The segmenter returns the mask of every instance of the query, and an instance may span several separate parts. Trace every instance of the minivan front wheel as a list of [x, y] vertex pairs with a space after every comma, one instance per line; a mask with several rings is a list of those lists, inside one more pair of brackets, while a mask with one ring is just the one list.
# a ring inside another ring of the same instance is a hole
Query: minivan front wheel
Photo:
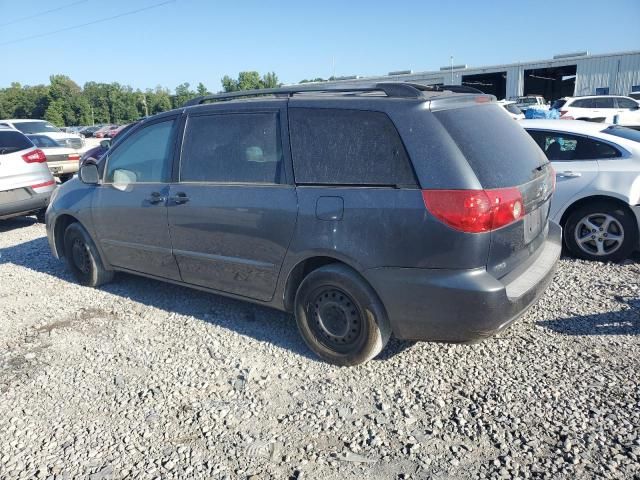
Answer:
[[105, 269], [103, 264], [100, 258], [95, 245], [86, 231], [79, 223], [72, 223], [66, 228], [64, 238], [64, 253], [68, 264], [77, 281], [82, 285], [92, 287], [96, 287], [109, 282], [113, 277], [113, 272]]
[[347, 266], [339, 264], [331, 264], [312, 271], [300, 284], [295, 299], [295, 316], [300, 333], [311, 350], [328, 362], [342, 366], [350, 366], [363, 363], [379, 354], [389, 339], [391, 331], [384, 307], [370, 285], [356, 272]]
[[620, 261], [626, 259], [636, 247], [638, 238], [638, 230], [635, 221], [625, 209], [613, 202], [601, 201], [596, 201], [578, 208], [570, 214], [565, 225], [564, 237], [566, 246], [573, 255], [586, 260], [609, 261]]

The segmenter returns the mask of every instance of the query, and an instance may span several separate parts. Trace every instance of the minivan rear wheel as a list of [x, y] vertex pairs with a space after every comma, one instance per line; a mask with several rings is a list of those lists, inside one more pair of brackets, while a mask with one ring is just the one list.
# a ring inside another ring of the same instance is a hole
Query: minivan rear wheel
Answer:
[[92, 287], [97, 287], [112, 280], [113, 276], [113, 271], [106, 270], [100, 258], [95, 245], [86, 231], [78, 222], [71, 224], [66, 228], [64, 238], [64, 249], [65, 257], [69, 266], [77, 281], [82, 285]]
[[378, 355], [389, 340], [391, 331], [384, 307], [373, 289], [357, 272], [342, 264], [331, 264], [312, 271], [301, 283], [295, 296], [295, 316], [300, 333], [311, 350], [328, 362], [342, 366], [351, 366], [363, 363]]
[[588, 260], [606, 261], [620, 261], [628, 258], [636, 246], [638, 239], [638, 230], [635, 221], [627, 210], [614, 202], [600, 201], [595, 201], [580, 207], [571, 213], [567, 219], [564, 232], [565, 244], [570, 252], [576, 257]]

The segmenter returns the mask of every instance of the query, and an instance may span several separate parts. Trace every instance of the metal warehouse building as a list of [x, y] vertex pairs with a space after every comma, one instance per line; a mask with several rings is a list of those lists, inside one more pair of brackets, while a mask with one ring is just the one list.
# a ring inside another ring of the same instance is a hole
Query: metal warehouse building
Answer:
[[387, 76], [365, 77], [342, 77], [327, 83], [357, 85], [381, 81], [409, 81], [428, 85], [449, 84], [473, 86], [500, 99], [509, 99], [524, 95], [542, 95], [549, 101], [565, 96], [606, 94], [627, 95], [632, 92], [640, 92], [640, 50], [616, 53], [591, 55], [587, 52], [556, 55], [552, 59], [483, 67], [467, 67], [467, 65], [451, 65], [442, 67], [437, 71], [415, 73], [411, 71], [390, 72]]

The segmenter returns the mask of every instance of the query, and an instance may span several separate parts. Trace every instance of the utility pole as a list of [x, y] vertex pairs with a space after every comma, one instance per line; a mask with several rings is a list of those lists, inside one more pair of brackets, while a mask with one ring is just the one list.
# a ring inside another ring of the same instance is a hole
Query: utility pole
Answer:
[[146, 98], [146, 94], [142, 94], [143, 99], [143, 103], [145, 111], [145, 117], [148, 117], [149, 115], [148, 111], [148, 107]]
[[92, 126], [95, 125], [94, 116], [93, 107], [94, 106], [90, 105], [91, 117]]

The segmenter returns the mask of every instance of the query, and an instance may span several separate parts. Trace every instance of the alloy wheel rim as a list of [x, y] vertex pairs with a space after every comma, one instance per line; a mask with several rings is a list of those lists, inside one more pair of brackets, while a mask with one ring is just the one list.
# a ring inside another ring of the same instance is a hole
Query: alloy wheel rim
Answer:
[[610, 255], [620, 249], [624, 241], [624, 229], [619, 221], [611, 215], [604, 213], [592, 213], [582, 218], [577, 224], [575, 230], [574, 235], [576, 243], [581, 250], [589, 255], [600, 256]]

